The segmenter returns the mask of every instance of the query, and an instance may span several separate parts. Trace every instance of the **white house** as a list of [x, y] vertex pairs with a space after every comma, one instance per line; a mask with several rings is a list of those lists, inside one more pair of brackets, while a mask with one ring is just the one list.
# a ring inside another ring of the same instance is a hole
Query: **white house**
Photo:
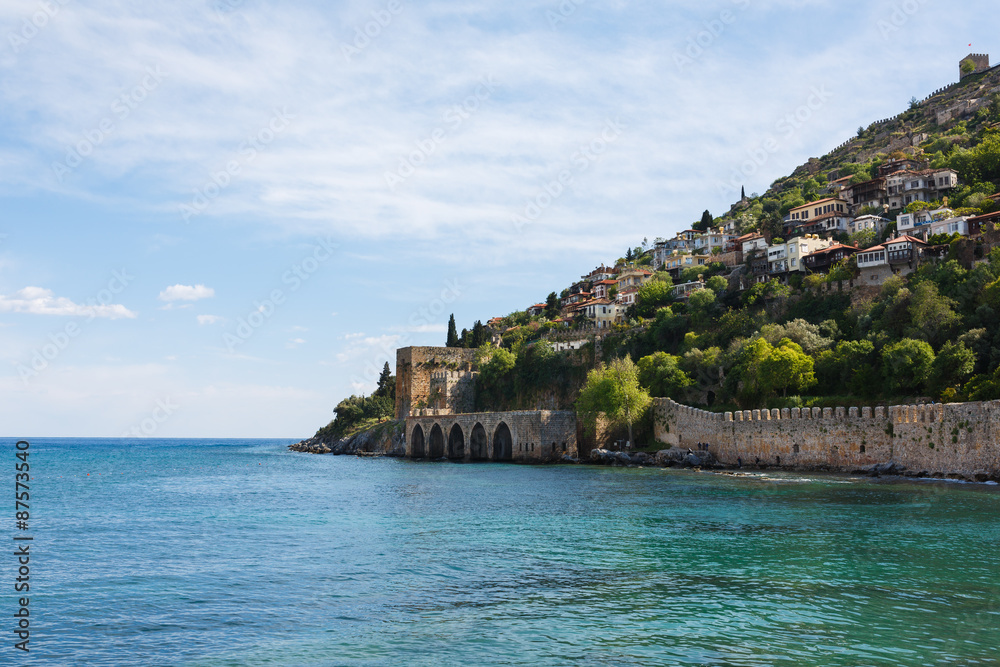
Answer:
[[863, 269], [887, 265], [886, 251], [884, 245], [878, 245], [860, 252], [855, 255], [858, 268]]
[[970, 236], [968, 221], [970, 216], [958, 216], [935, 221], [925, 227], [927, 238], [940, 234], [946, 234], [950, 235], [956, 233], [962, 236]]
[[595, 324], [596, 328], [609, 328], [620, 318], [621, 306], [618, 304], [606, 299], [597, 299], [586, 303], [581, 310], [588, 319]]
[[873, 215], [863, 215], [855, 218], [848, 223], [848, 233], [851, 234], [871, 229], [877, 234], [881, 234], [890, 222], [888, 219]]
[[943, 220], [954, 215], [952, 209], [946, 207], [942, 207], [934, 210], [926, 209], [910, 213], [903, 213], [897, 216], [897, 232], [901, 234], [909, 233], [910, 231], [931, 223], [937, 220]]

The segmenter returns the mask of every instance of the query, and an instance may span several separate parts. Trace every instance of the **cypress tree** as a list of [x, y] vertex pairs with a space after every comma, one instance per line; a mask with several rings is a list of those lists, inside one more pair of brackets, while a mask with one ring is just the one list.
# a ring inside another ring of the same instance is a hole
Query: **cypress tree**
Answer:
[[446, 343], [446, 347], [459, 347], [459, 340], [456, 328], [454, 314], [451, 314], [449, 319]]

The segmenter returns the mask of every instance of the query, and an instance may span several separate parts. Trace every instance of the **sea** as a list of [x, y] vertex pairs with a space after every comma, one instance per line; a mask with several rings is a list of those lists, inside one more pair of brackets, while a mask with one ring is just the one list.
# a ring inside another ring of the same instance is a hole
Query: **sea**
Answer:
[[[14, 530], [13, 501], [8, 494], [8, 555], [0, 557], [4, 607], [0, 617], [0, 665], [719, 665], [1000, 665], [1000, 489], [995, 485], [762, 471], [731, 473], [576, 465], [465, 464], [293, 453], [287, 440], [151, 440], [30, 438], [30, 522], [27, 530]], [[15, 650], [18, 601], [13, 537], [30, 536], [30, 652]], [[14, 488], [15, 440], [0, 442], [9, 491]]]

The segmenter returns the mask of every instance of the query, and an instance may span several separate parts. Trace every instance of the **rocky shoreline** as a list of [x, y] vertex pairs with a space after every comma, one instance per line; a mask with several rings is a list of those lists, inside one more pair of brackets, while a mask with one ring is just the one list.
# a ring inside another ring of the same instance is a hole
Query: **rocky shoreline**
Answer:
[[[835, 473], [861, 475], [878, 478], [882, 476], [911, 478], [941, 479], [994, 484], [1000, 480], [983, 472], [968, 476], [960, 474], [910, 470], [892, 461], [861, 468], [840, 468], [828, 466], [781, 466], [760, 462], [745, 462], [741, 467], [722, 463], [709, 451], [694, 451], [677, 448], [665, 449], [654, 453], [613, 451], [599, 448], [591, 450], [589, 460], [582, 461], [565, 455], [558, 463], [599, 465], [621, 467], [659, 467], [727, 471], [770, 470], [807, 473]], [[331, 440], [315, 437], [287, 446], [292, 451], [315, 454], [354, 455], [364, 457], [406, 457], [405, 435], [402, 422], [388, 422], [344, 438]]]
[[327, 439], [320, 437], [314, 437], [288, 446], [289, 450], [303, 453], [345, 455], [401, 457], [405, 456], [405, 436], [403, 422], [393, 420], [339, 439]]

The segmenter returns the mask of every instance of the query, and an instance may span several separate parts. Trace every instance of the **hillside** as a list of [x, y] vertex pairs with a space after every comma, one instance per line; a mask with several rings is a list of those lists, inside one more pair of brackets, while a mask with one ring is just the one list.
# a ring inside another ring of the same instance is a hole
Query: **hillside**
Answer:
[[[533, 408], [532, 395], [575, 395], [584, 380], [557, 371], [562, 355], [551, 351], [552, 342], [590, 337], [600, 360], [628, 354], [640, 367], [642, 382], [653, 396], [665, 396], [710, 409], [850, 405], [932, 400], [956, 401], [1000, 398], [1000, 254], [995, 223], [986, 222], [977, 238], [950, 235], [914, 264], [909, 275], [895, 275], [876, 285], [863, 285], [854, 259], [838, 264], [825, 273], [801, 272], [754, 283], [749, 264], [729, 266], [706, 255], [702, 263], [667, 274], [647, 243], [630, 249], [611, 264], [619, 272], [643, 267], [653, 272], [619, 322], [604, 329], [565, 306], [577, 291], [588, 295], [597, 283], [582, 280], [534, 308], [489, 321], [501, 350], [484, 349], [477, 393], [496, 409]], [[978, 216], [995, 211], [1000, 170], [1000, 67], [966, 78], [931, 95], [895, 117], [859, 129], [858, 135], [821, 158], [811, 159], [760, 195], [745, 197], [721, 217], [706, 214], [690, 228], [700, 230], [729, 227], [736, 236], [759, 231], [768, 243], [784, 240], [790, 210], [831, 194], [831, 182], [863, 183], [878, 177], [880, 165], [909, 159], [958, 173], [959, 184], [944, 201], [916, 202], [905, 207], [855, 210], [854, 215], [883, 215], [888, 223], [882, 232], [830, 233], [830, 240], [862, 250], [896, 236], [895, 215], [949, 205], [955, 215]], [[699, 280], [691, 294], [679, 299], [671, 285]]]
[[[762, 193], [745, 196], [721, 217], [705, 211], [689, 231], [678, 234], [668, 262], [646, 241], [564, 289], [555, 288], [541, 304], [460, 331], [449, 321], [448, 347], [477, 347], [476, 410], [572, 409], [589, 370], [601, 362], [627, 355], [638, 365], [641, 384], [653, 395], [716, 411], [738, 408], [855, 406], [932, 401], [986, 400], [1000, 397], [1000, 229], [987, 215], [976, 233], [929, 237], [902, 272], [894, 268], [873, 284], [862, 280], [856, 255], [896, 237], [896, 215], [936, 209], [964, 221], [995, 212], [1000, 170], [1000, 70], [994, 67], [941, 90], [892, 118], [875, 122], [825, 156], [811, 159]], [[793, 209], [880, 179], [898, 162], [955, 171], [959, 183], [939, 199], [892, 207], [853, 206], [852, 215], [878, 219], [873, 229], [831, 230], [821, 239], [788, 222]], [[799, 269], [772, 276], [757, 270], [771, 249], [798, 241], [813, 248], [839, 243], [848, 257], [821, 271]], [[337, 419], [317, 435], [351, 432], [366, 420], [387, 418], [388, 407], [353, 396], [337, 406]], [[730, 237], [759, 236], [767, 245], [748, 254], [691, 249], [692, 239], [708, 230], [728, 231]], [[387, 392], [383, 377], [376, 397]], [[618, 314], [602, 319], [601, 308]], [[658, 238], [656, 249], [673, 244]]]

